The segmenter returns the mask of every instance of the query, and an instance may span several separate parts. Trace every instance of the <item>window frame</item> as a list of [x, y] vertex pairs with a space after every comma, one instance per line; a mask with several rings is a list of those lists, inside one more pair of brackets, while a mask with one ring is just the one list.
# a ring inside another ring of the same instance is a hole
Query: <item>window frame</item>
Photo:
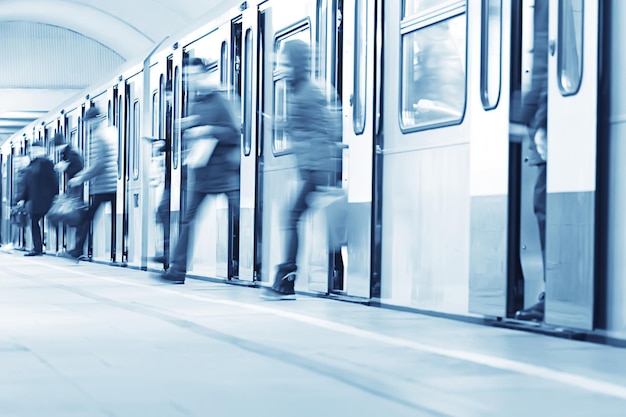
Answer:
[[253, 64], [254, 40], [252, 28], [246, 28], [243, 41], [243, 71], [242, 82], [244, 86], [243, 91], [243, 141], [242, 145], [244, 156], [250, 156], [252, 148], [252, 127], [253, 121], [252, 108], [253, 104], [252, 100], [253, 94], [252, 90], [253, 82], [253, 73], [254, 69]]
[[574, 0], [559, 0], [558, 9], [558, 29], [557, 40], [558, 44], [557, 49], [557, 83], [559, 88], [560, 94], [564, 97], [576, 95], [579, 91], [581, 87], [584, 75], [584, 42], [585, 26], [584, 22], [585, 0], [581, 0], [581, 24], [579, 33], [573, 32], [576, 37], [575, 41], [580, 41], [580, 56], [577, 61], [579, 68], [577, 73], [578, 77], [577, 82], [574, 88], [566, 88], [563, 83], [567, 67], [563, 62], [564, 58], [563, 51], [570, 50], [571, 43], [564, 40], [564, 20], [565, 6], [564, 4], [566, 1], [570, 3]]
[[[398, 70], [399, 74], [398, 83], [398, 123], [400, 131], [404, 135], [416, 132], [441, 128], [451, 126], [459, 125], [463, 123], [467, 109], [468, 89], [467, 73], [468, 69], [468, 55], [467, 51], [468, 43], [468, 20], [467, 3], [464, 1], [459, 1], [452, 3], [446, 3], [445, 7], [433, 13], [433, 8], [427, 9], [425, 14], [412, 15], [400, 22], [400, 44], [398, 62]], [[463, 63], [464, 67], [464, 102], [460, 117], [456, 119], [432, 123], [427, 123], [420, 125], [405, 125], [403, 121], [403, 98], [404, 86], [403, 82], [404, 76], [404, 56], [403, 52], [404, 40], [406, 36], [428, 28], [440, 23], [463, 15], [465, 22], [465, 54]]]
[[[368, 64], [367, 43], [369, 32], [369, 17], [367, 12], [369, 4], [368, 0], [363, 0], [355, 3], [355, 21], [359, 24], [355, 24], [354, 41], [354, 64], [353, 77], [352, 124], [355, 135], [361, 135], [365, 132], [367, 109], [367, 100]], [[362, 17], [365, 21], [363, 26], [361, 20]], [[363, 35], [362, 39], [359, 35]], [[360, 43], [363, 39], [363, 44]]]
[[[502, 0], [482, 0], [481, 33], [481, 59], [480, 82], [480, 92], [481, 100], [484, 110], [488, 111], [497, 108], [500, 100], [502, 88], [502, 28], [503, 24], [502, 15]], [[490, 8], [492, 2], [497, 2], [499, 5], [499, 13], [498, 18], [499, 26], [497, 51], [498, 55], [497, 60], [498, 76], [497, 91], [493, 97], [493, 101], [489, 89], [490, 84], [489, 80], [492, 75], [490, 71], [492, 61], [490, 57], [492, 51], [490, 47], [492, 44], [490, 40], [491, 29]]]

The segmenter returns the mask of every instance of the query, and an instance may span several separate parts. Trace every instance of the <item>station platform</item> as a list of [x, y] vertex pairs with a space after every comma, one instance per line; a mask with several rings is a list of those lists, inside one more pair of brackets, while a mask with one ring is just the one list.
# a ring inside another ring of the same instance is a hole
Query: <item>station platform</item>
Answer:
[[188, 279], [185, 285], [167, 285], [152, 279], [150, 272], [86, 262], [75, 264], [57, 256], [23, 257], [23, 252], [0, 255], [0, 416], [151, 416], [300, 416], [412, 416], [518, 417], [553, 416], [624, 416], [626, 412], [626, 348], [576, 341], [316, 297], [299, 296], [296, 301], [261, 301], [259, 288]]

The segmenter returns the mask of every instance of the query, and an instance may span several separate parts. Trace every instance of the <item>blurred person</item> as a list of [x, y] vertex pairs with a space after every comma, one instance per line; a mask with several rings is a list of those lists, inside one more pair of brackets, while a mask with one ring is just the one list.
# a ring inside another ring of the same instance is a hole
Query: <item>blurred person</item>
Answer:
[[[548, 66], [548, 15], [549, 1], [535, 1], [534, 12], [534, 32], [533, 59], [531, 89], [523, 100], [522, 121], [527, 126], [529, 135], [531, 139], [529, 148], [530, 154], [528, 160], [529, 165], [537, 166], [538, 170], [537, 178], [534, 189], [534, 211], [538, 222], [541, 248], [544, 267], [543, 272], [543, 279], [545, 283], [545, 238], [546, 216], [546, 185], [547, 163], [547, 86], [548, 80], [547, 76]], [[515, 312], [515, 317], [520, 320], [543, 320], [545, 308], [545, 292], [540, 292], [537, 303], [526, 309]]]
[[231, 207], [238, 207], [240, 180], [240, 129], [234, 117], [231, 104], [210, 80], [206, 64], [201, 58], [191, 58], [183, 68], [185, 80], [189, 88], [190, 106], [190, 115], [182, 119], [179, 123], [188, 152], [184, 164], [188, 167], [187, 181], [182, 182], [188, 196], [188, 203], [184, 212], [179, 236], [169, 267], [159, 278], [164, 282], [175, 284], [184, 284], [188, 263], [190, 233], [199, 207], [207, 196], [226, 193]]
[[32, 159], [25, 172], [24, 181], [20, 196], [20, 205], [26, 204], [27, 211], [31, 219], [31, 232], [33, 245], [33, 249], [24, 256], [39, 256], [43, 255], [43, 251], [42, 234], [39, 222], [43, 218], [50, 208], [54, 197], [58, 194], [58, 179], [54, 169], [54, 164], [46, 155], [46, 150], [42, 143], [36, 142], [31, 145], [31, 151]]
[[173, 111], [172, 102], [172, 80], [167, 80], [165, 87], [165, 114], [166, 118], [165, 129], [165, 138], [158, 138], [146, 137], [147, 140], [153, 143], [153, 151], [151, 171], [150, 184], [154, 187], [164, 184], [161, 196], [156, 211], [156, 223], [161, 226], [163, 234], [163, 253], [154, 257], [153, 261], [164, 264], [167, 268], [169, 257], [170, 219], [170, 207], [171, 183], [166, 178], [167, 174], [170, 170], [171, 142], [171, 133], [173, 128], [172, 121], [172, 115]]
[[[103, 123], [98, 121], [99, 111], [96, 107], [90, 107], [83, 118], [91, 130], [91, 139], [89, 153], [89, 166], [76, 173], [68, 182], [68, 187], [78, 187], [89, 180], [90, 184], [89, 190], [92, 197], [92, 202], [84, 217], [83, 222], [76, 229], [76, 240], [75, 247], [64, 255], [77, 260], [83, 255], [84, 246], [92, 220], [100, 206], [105, 202], [109, 202], [115, 207], [117, 184], [117, 176], [118, 170], [117, 165], [116, 142], [117, 134], [114, 127], [105, 127]], [[112, 210], [114, 216], [116, 210]]]
[[[70, 144], [66, 142], [63, 133], [57, 133], [54, 138], [55, 149], [60, 153], [60, 161], [55, 166], [55, 170], [63, 175], [66, 175], [66, 182], [75, 177], [77, 173], [81, 171], [84, 167], [82, 158], [75, 148]], [[80, 195], [80, 188], [76, 187], [68, 187], [68, 192], [79, 193]]]
[[10, 242], [2, 246], [1, 250], [10, 254], [20, 243], [20, 237], [21, 229], [27, 226], [28, 218], [25, 207], [17, 205], [23, 192], [25, 175], [29, 164], [30, 164], [30, 157], [27, 155], [18, 155], [13, 158], [13, 163], [15, 175], [11, 197], [10, 211], [11, 231], [11, 237]]
[[283, 71], [287, 82], [287, 108], [284, 128], [290, 142], [290, 148], [296, 158], [301, 183], [299, 192], [285, 219], [285, 229], [287, 234], [284, 260], [278, 267], [272, 287], [264, 290], [263, 298], [280, 300], [295, 299], [295, 284], [299, 243], [298, 223], [309, 204], [307, 198], [319, 186], [336, 185], [336, 166], [340, 149], [338, 144], [341, 140], [340, 113], [337, 109], [332, 107], [323, 91], [311, 81], [311, 51], [308, 44], [299, 40], [292, 40], [285, 43], [280, 55], [279, 66]]

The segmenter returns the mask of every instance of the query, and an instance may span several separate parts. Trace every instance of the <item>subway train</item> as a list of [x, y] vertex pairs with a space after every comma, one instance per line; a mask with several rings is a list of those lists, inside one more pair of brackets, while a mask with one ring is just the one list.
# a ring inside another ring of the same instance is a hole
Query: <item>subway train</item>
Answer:
[[[286, 83], [277, 67], [280, 48], [287, 40], [300, 39], [312, 45], [312, 76], [329, 92], [336, 91], [342, 102], [343, 151], [339, 181], [348, 198], [347, 236], [340, 249], [329, 247], [324, 211], [310, 210], [300, 225], [302, 237], [296, 291], [448, 316], [518, 326], [514, 312], [534, 304], [545, 287], [544, 321], [523, 325], [554, 332], [566, 331], [590, 339], [626, 342], [626, 172], [626, 144], [626, 50], [619, 41], [625, 38], [626, 3], [621, 1], [549, 0], [547, 200], [544, 261], [533, 206], [533, 190], [538, 168], [528, 165], [529, 134], [517, 121], [520, 105], [532, 81], [534, 0], [437, 1], [433, 0], [299, 0], [297, 8], [292, 0], [247, 0], [183, 33], [173, 34], [146, 56], [127, 63], [115, 73], [21, 130], [2, 146], [2, 241], [7, 242], [14, 226], [9, 219], [17, 157], [28, 153], [32, 141], [44, 141], [53, 160], [59, 161], [51, 138], [59, 131], [88, 158], [90, 131], [81, 119], [90, 106], [103, 110], [100, 122], [117, 128], [118, 180], [116, 204], [106, 207], [93, 221], [87, 252], [91, 260], [150, 270], [164, 269], [154, 258], [169, 251], [175, 242], [186, 198], [183, 189], [185, 144], [175, 122], [187, 113], [188, 95], [182, 69], [187, 57], [200, 57], [209, 63], [212, 78], [223, 85], [237, 104], [242, 129], [240, 208], [229, 207], [225, 195], [209, 199], [197, 217], [189, 275], [254, 286], [270, 286], [283, 249], [282, 219], [298, 188], [297, 168], [289, 149], [289, 137], [272, 122], [285, 115]], [[61, 253], [72, 245], [73, 230], [47, 222], [45, 240], [47, 254]], [[154, 215], [164, 193], [169, 193], [170, 227], [162, 231]]]

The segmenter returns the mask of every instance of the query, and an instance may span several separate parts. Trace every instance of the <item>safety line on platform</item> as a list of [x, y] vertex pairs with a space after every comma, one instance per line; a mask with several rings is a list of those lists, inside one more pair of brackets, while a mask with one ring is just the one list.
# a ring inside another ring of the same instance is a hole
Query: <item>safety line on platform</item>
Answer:
[[[250, 310], [274, 315], [321, 328], [394, 346], [401, 347], [482, 365], [497, 369], [523, 374], [528, 376], [537, 377], [594, 392], [626, 400], [626, 386], [616, 384], [595, 379], [522, 362], [454, 349], [443, 348], [376, 333], [351, 326], [313, 317], [254, 304], [196, 295], [174, 290], [170, 286], [162, 285], [152, 285], [128, 281], [113, 277], [102, 276], [33, 260], [32, 262], [45, 266], [88, 277], [131, 286], [148, 288], [161, 292], [181, 296], [186, 298]], [[185, 288], [184, 285], [176, 288]], [[147, 275], [145, 279], [151, 279]]]

